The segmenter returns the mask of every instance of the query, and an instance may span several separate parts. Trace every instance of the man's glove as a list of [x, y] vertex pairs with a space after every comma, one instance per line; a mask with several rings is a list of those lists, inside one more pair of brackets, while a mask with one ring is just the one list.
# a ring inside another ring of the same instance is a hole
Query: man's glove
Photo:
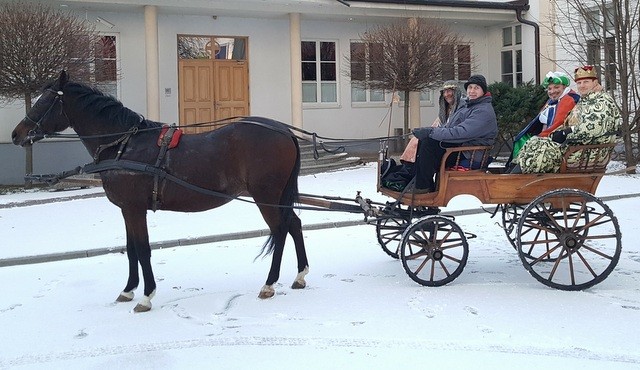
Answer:
[[551, 138], [554, 142], [561, 144], [565, 142], [567, 138], [567, 134], [572, 132], [571, 128], [566, 128], [568, 129], [560, 130], [556, 131], [552, 133]]
[[420, 140], [424, 140], [428, 139], [430, 135], [434, 128], [432, 127], [425, 127], [421, 128], [416, 128], [412, 131], [414, 136]]

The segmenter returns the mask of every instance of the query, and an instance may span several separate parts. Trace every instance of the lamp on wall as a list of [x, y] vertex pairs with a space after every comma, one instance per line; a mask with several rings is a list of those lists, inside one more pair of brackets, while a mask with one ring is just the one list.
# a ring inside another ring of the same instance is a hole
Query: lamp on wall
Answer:
[[101, 17], [97, 17], [96, 20], [96, 22], [101, 24], [109, 28], [114, 28], [115, 26], [115, 25]]

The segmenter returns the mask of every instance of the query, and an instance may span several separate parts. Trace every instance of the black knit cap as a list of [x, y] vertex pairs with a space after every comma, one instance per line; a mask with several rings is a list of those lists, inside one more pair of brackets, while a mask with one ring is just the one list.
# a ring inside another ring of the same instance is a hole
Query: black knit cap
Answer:
[[484, 93], [488, 92], [487, 91], [487, 84], [486, 80], [484, 76], [479, 74], [477, 75], [473, 75], [469, 77], [467, 81], [464, 85], [464, 88], [467, 89], [468, 85], [473, 84], [475, 84], [481, 87]]

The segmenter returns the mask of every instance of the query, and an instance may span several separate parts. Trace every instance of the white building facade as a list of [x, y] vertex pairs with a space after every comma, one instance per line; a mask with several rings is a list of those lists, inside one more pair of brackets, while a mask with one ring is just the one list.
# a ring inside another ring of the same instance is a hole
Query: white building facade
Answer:
[[[287, 0], [187, 0], [178, 2], [170, 0], [129, 0], [107, 1], [57, 0], [47, 2], [53, 7], [70, 11], [93, 21], [110, 47], [103, 63], [115, 65], [119, 76], [112, 81], [105, 81], [105, 87], [129, 108], [151, 119], [163, 122], [184, 124], [200, 120], [221, 118], [215, 112], [239, 112], [276, 119], [326, 137], [359, 139], [384, 136], [403, 126], [402, 103], [394, 104], [389, 118], [392, 94], [352, 89], [347, 62], [352, 46], [364, 32], [375, 26], [416, 17], [445, 22], [466, 41], [457, 50], [470, 50], [475, 68], [469, 72], [485, 74], [489, 83], [500, 81], [515, 82], [537, 80], [549, 70], [554, 69], [555, 44], [543, 25], [549, 18], [550, 10], [546, 0], [528, 2], [432, 0], [417, 1]], [[11, 131], [24, 115], [24, 107], [19, 101], [10, 105], [0, 106], [0, 156], [5, 160], [0, 163], [0, 184], [22, 184], [25, 166], [24, 149], [11, 144]], [[77, 140], [55, 140], [47, 139], [33, 146], [34, 173], [60, 172], [91, 161], [90, 156]], [[186, 40], [211, 41], [206, 48], [220, 63], [211, 65], [230, 65], [230, 69], [221, 70], [211, 82], [213, 88], [195, 80], [203, 77], [190, 72], [189, 62], [183, 62], [178, 45]], [[411, 110], [411, 126], [429, 124], [436, 118], [438, 90], [423, 92], [419, 108], [416, 104]], [[212, 92], [207, 106], [190, 108], [191, 90], [204, 87]], [[466, 63], [463, 53], [454, 53], [453, 76], [463, 84], [469, 71], [458, 69], [458, 63]], [[245, 107], [226, 107], [221, 96], [239, 94]], [[224, 88], [217, 87], [221, 80]]]

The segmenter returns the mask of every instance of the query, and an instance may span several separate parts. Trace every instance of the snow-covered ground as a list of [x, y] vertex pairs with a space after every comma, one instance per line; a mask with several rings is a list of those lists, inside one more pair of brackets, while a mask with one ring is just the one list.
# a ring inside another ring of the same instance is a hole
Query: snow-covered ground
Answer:
[[[583, 292], [556, 291], [539, 283], [526, 270], [495, 220], [483, 213], [455, 218], [462, 229], [479, 235], [470, 241], [469, 261], [463, 273], [449, 285], [432, 289], [420, 286], [407, 277], [400, 262], [382, 253], [373, 227], [366, 225], [305, 231], [305, 239], [310, 266], [306, 290], [289, 289], [296, 272], [295, 254], [290, 239], [287, 244], [276, 296], [266, 301], [256, 297], [266, 277], [271, 258], [255, 260], [265, 237], [153, 250], [152, 262], [159, 287], [150, 313], [132, 314], [135, 303], [114, 303], [127, 278], [126, 256], [119, 253], [56, 262], [0, 267], [0, 368], [51, 368], [190, 369], [194, 368], [257, 369], [397, 369], [402, 367], [496, 369], [640, 369], [640, 247], [635, 240], [640, 229], [633, 215], [640, 206], [638, 197], [606, 201], [621, 225], [623, 250], [617, 267], [605, 281]], [[100, 188], [61, 192], [35, 192], [0, 196], [1, 259], [107, 248], [120, 249], [124, 244], [124, 226], [119, 210], [99, 194]], [[151, 242], [195, 239], [212, 235], [263, 229], [265, 225], [254, 205], [235, 202], [215, 210], [193, 214], [161, 212], [148, 214]], [[367, 165], [350, 170], [300, 177], [300, 192], [352, 198], [359, 189], [363, 196], [379, 201], [390, 200], [375, 192], [375, 166]], [[601, 197], [639, 192], [639, 175], [605, 176], [596, 194]], [[299, 215], [306, 226], [363, 219], [359, 214], [301, 211]], [[481, 207], [480, 202], [468, 196], [458, 196], [444, 211]], [[22, 207], [19, 203], [59, 197], [57, 201]], [[72, 201], [68, 196], [97, 194]]]

